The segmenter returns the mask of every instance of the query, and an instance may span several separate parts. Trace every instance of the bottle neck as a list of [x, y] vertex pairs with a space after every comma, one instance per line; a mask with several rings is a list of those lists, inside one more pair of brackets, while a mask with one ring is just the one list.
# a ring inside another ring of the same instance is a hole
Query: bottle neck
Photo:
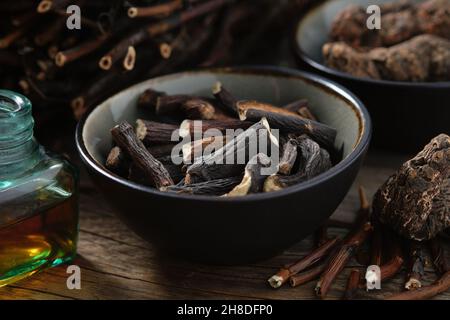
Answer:
[[41, 159], [42, 153], [38, 144], [33, 137], [33, 132], [34, 122], [31, 111], [32, 109], [31, 102], [24, 96], [8, 90], [0, 90], [0, 181], [22, 175], [27, 171], [33, 168]]

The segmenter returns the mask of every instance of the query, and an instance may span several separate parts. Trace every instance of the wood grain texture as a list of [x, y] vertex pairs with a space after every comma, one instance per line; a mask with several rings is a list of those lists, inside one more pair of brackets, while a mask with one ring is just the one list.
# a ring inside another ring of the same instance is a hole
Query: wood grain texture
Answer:
[[[80, 239], [77, 259], [72, 263], [81, 266], [81, 290], [68, 290], [66, 286], [66, 266], [60, 266], [40, 273], [30, 278], [0, 289], [0, 300], [7, 299], [315, 299], [314, 290], [316, 280], [292, 289], [288, 284], [277, 290], [268, 287], [267, 279], [283, 265], [294, 262], [307, 253], [312, 246], [312, 237], [305, 240], [286, 250], [283, 254], [255, 264], [236, 267], [227, 267], [200, 265], [161, 255], [149, 244], [138, 238], [117, 219], [101, 196], [96, 191], [87, 177], [83, 173], [81, 187], [81, 198]], [[359, 204], [357, 189], [360, 184], [364, 185], [369, 195], [373, 195], [378, 187], [392, 174], [407, 157], [384, 154], [371, 154], [366, 162], [350, 192], [335, 213], [333, 219], [352, 221]], [[357, 297], [363, 299], [380, 299], [401, 291], [404, 284], [405, 274], [403, 272], [394, 278], [382, 284], [382, 290], [367, 292], [361, 289]], [[344, 293], [348, 276], [352, 268], [361, 266], [353, 259], [333, 284], [328, 299], [341, 299]], [[432, 268], [428, 266], [424, 278], [424, 284], [432, 283], [436, 278]], [[450, 291], [435, 298], [442, 299], [450, 299]], [[332, 229], [329, 234], [341, 234], [343, 229]]]

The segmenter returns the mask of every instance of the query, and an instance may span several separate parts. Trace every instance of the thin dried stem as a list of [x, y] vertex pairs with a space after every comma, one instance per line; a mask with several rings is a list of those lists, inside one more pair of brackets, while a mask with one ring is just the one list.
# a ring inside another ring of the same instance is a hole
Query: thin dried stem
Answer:
[[291, 265], [281, 268], [276, 274], [271, 277], [268, 281], [271, 287], [276, 288], [280, 287], [292, 276], [306, 269], [314, 264], [324, 257], [338, 242], [338, 238], [333, 238], [326, 242], [325, 244], [311, 252], [310, 254], [303, 258], [299, 261]]
[[441, 293], [443, 293], [450, 289], [450, 270], [444, 274], [433, 284], [428, 286], [424, 286], [416, 290], [410, 291], [406, 291], [392, 296], [387, 298], [387, 300], [420, 300], [429, 299]]

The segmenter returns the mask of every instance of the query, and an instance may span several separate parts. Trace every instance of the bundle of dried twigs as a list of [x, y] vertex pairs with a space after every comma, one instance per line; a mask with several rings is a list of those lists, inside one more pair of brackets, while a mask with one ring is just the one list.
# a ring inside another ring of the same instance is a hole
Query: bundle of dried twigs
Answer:
[[[117, 91], [143, 79], [197, 65], [208, 66], [242, 62], [242, 57], [257, 49], [261, 38], [266, 40], [270, 27], [276, 25], [286, 13], [298, 11], [291, 8], [304, 6], [309, 0], [258, 1], [249, 0], [129, 0], [95, 1], [77, 0], [18, 0], [0, 4], [0, 12], [5, 19], [0, 20], [0, 87], [19, 91], [30, 97], [34, 103], [38, 125], [49, 119], [72, 114], [78, 119], [90, 108]], [[81, 10], [81, 29], [70, 30], [67, 26], [67, 20], [71, 14], [66, 11], [70, 5], [77, 5]], [[268, 12], [273, 12], [268, 17], [260, 18]], [[235, 54], [234, 48], [239, 48], [239, 55]]]

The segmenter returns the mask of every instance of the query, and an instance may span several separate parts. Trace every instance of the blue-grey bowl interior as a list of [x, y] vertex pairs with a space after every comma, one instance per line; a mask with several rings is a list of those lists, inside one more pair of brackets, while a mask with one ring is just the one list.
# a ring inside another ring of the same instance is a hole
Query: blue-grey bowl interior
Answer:
[[[301, 239], [313, 231], [331, 214], [342, 200], [354, 179], [370, 140], [371, 132], [370, 118], [362, 103], [344, 88], [317, 76], [281, 68], [227, 68], [229, 69], [204, 70], [174, 74], [145, 81], [115, 95], [99, 105], [79, 123], [77, 130], [77, 145], [82, 158], [97, 185], [125, 222], [142, 237], [196, 260], [229, 264], [256, 259], [274, 254]], [[236, 198], [184, 195], [163, 192], [128, 181], [106, 170], [103, 164], [112, 144], [110, 129], [119, 122], [126, 120], [133, 124], [137, 117], [145, 117], [145, 111], [137, 109], [136, 103], [139, 96], [147, 87], [173, 94], [211, 95], [212, 85], [219, 80], [239, 99], [254, 99], [278, 105], [282, 105], [300, 98], [308, 98], [311, 108], [320, 121], [337, 128], [336, 148], [343, 146], [344, 159], [330, 170], [304, 183], [273, 193], [257, 194]], [[282, 221], [300, 224], [295, 230], [288, 230], [293, 226], [283, 226]]]

